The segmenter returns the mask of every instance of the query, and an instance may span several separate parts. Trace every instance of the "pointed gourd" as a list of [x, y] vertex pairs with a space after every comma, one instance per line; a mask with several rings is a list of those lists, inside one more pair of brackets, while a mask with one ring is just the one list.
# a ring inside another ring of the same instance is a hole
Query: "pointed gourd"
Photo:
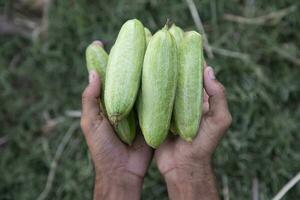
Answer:
[[166, 27], [164, 28], [153, 35], [149, 42], [145, 55], [142, 73], [142, 78], [141, 89], [137, 107], [140, 126], [145, 139], [148, 145], [156, 149], [165, 139], [168, 134], [174, 101], [177, 79], [177, 49], [175, 41]]
[[184, 35], [184, 31], [179, 27], [174, 24], [172, 24], [171, 28], [169, 30], [172, 35], [175, 39], [177, 46], [179, 45], [182, 40], [182, 39]]
[[[105, 85], [105, 78], [108, 55], [104, 49], [103, 50], [102, 43], [99, 41], [95, 41], [89, 45], [86, 50], [86, 59], [87, 67], [88, 71], [94, 70], [97, 72], [101, 79], [101, 91], [100, 106], [102, 111], [105, 116], [107, 116], [106, 111], [103, 100], [103, 97]], [[136, 124], [135, 117], [133, 109], [128, 116], [127, 116], [115, 125], [114, 124], [114, 129], [116, 132], [119, 138], [125, 143], [131, 145], [135, 138], [136, 132]]]
[[129, 114], [134, 104], [140, 84], [140, 80], [143, 62], [146, 46], [145, 33], [143, 25], [140, 21], [133, 19], [134, 20], [129, 20], [122, 26], [115, 43], [113, 46], [109, 55], [105, 83], [104, 99], [108, 117], [112, 124], [115, 124]]
[[202, 106], [203, 98], [202, 100], [203, 84], [203, 67], [204, 63], [203, 52], [203, 44], [201, 35], [195, 31], [186, 32], [178, 48], [179, 61], [178, 70], [178, 80], [173, 113], [172, 122], [173, 131], [174, 131], [180, 135], [180, 137], [187, 141], [191, 142], [197, 134], [199, 126], [202, 113]]

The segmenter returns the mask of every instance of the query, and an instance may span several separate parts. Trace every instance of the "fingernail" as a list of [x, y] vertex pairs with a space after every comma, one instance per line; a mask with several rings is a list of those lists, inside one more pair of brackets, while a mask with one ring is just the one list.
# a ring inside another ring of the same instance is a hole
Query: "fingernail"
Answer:
[[99, 40], [95, 40], [93, 43], [93, 44], [98, 45], [102, 47], [103, 47], [103, 43]]
[[208, 70], [208, 74], [211, 80], [212, 79], [216, 79], [213, 68], [209, 66], [208, 65], [208, 69], [206, 70]]
[[89, 72], [89, 83], [93, 82], [95, 80], [96, 72], [97, 71], [93, 70]]

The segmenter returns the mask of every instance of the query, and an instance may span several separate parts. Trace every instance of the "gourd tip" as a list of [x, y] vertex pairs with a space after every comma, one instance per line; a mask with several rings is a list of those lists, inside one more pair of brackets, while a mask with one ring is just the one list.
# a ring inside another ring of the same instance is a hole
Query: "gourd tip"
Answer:
[[166, 23], [164, 27], [166, 30], [169, 30], [173, 24], [173, 20], [172, 20], [169, 18], [168, 17]]

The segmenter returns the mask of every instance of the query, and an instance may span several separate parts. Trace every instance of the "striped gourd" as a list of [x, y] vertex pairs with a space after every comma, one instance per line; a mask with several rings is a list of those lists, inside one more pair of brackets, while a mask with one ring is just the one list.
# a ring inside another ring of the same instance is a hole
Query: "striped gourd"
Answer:
[[171, 28], [169, 30], [172, 35], [175, 39], [177, 45], [179, 45], [184, 35], [184, 31], [179, 27], [174, 24], [172, 24]]
[[135, 19], [131, 20], [128, 20], [122, 27], [119, 33], [116, 41], [109, 55], [106, 75], [105, 84], [104, 99], [108, 117], [113, 124], [115, 124], [122, 119], [129, 113], [133, 106], [135, 101], [140, 84], [140, 80], [143, 61], [146, 45], [144, 28], [141, 22]]
[[165, 139], [168, 134], [174, 101], [177, 78], [177, 47], [174, 39], [166, 28], [164, 28], [153, 35], [148, 45], [145, 55], [142, 73], [142, 79], [141, 90], [138, 102], [138, 116], [141, 129], [145, 139], [148, 145], [156, 149]]
[[145, 26], [144, 31], [145, 29], [145, 34], [146, 44], [148, 44], [152, 36], [152, 35], [151, 31], [147, 28]]
[[[105, 84], [105, 80], [106, 68], [108, 56], [106, 52], [102, 47], [102, 43], [98, 41], [95, 41], [87, 47], [86, 52], [86, 59], [88, 71], [95, 70], [97, 72], [101, 79], [101, 98], [100, 104], [102, 112], [103, 110], [104, 115], [106, 115], [106, 111], [103, 100], [103, 92], [105, 87], [104, 82]], [[122, 141], [130, 145], [131, 145], [135, 137], [136, 133], [136, 125], [134, 111], [131, 111], [130, 114], [123, 119], [121, 121], [114, 125], [114, 128], [117, 134]]]
[[191, 32], [186, 32], [178, 48], [179, 55], [178, 76], [177, 88], [176, 92], [174, 108], [172, 121], [172, 125], [175, 129], [175, 132], [179, 134], [183, 139], [187, 141], [191, 141], [197, 134], [201, 117], [202, 110], [203, 70], [204, 59], [203, 56], [203, 47], [202, 38], [200, 34], [194, 31], [189, 31]]

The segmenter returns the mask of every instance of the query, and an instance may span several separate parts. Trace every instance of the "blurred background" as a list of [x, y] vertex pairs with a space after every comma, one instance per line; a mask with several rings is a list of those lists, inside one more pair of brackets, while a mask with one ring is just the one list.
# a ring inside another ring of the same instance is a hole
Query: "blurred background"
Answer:
[[[91, 199], [93, 184], [93, 170], [86, 144], [79, 127], [79, 117], [81, 106], [81, 94], [87, 83], [87, 72], [85, 64], [85, 48], [94, 40], [99, 39], [104, 42], [106, 50], [109, 51], [122, 24], [128, 19], [137, 18], [153, 32], [162, 27], [168, 17], [185, 30], [195, 29], [206, 35], [206, 60], [216, 71], [218, 79], [226, 86], [230, 109], [233, 117], [233, 124], [214, 155], [214, 163], [220, 193], [223, 199], [251, 199], [255, 200], [270, 199], [290, 180], [300, 171], [300, 6], [298, 0], [143, 0], [103, 0], [99, 1], [83, 0], [0, 0], [0, 168], [0, 200], [21, 199]], [[144, 182], [142, 199], [167, 199], [166, 187], [154, 163], [152, 163]], [[300, 199], [300, 183], [285, 194], [284, 199], [293, 200]]]

